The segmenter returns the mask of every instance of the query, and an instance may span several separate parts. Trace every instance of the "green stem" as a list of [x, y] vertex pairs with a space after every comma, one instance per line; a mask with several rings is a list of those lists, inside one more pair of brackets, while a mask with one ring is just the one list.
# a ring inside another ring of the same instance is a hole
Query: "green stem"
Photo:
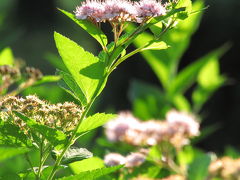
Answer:
[[29, 157], [28, 153], [25, 153], [25, 157], [31, 168], [36, 178], [37, 178], [37, 175], [35, 171], [31, 161]]
[[38, 179], [40, 180], [43, 163], [42, 161], [43, 159], [43, 149], [44, 139], [42, 139], [42, 142], [40, 144], [40, 157], [39, 166], [37, 174], [37, 178], [35, 179], [39, 180]]
[[59, 156], [58, 156], [53, 168], [48, 178], [48, 180], [52, 180], [56, 172], [58, 167], [60, 164], [63, 157], [65, 153], [75, 141], [76, 139], [77, 131], [79, 128], [82, 122], [85, 118], [95, 99], [94, 97], [93, 100], [88, 104], [81, 117], [77, 126], [74, 131], [72, 136], [70, 138], [67, 145], [65, 147]]

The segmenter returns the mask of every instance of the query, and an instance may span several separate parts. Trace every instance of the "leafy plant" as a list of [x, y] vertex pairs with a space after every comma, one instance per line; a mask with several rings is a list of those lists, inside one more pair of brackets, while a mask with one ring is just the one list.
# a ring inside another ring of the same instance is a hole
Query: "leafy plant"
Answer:
[[[199, 110], [209, 96], [225, 82], [225, 78], [219, 74], [218, 59], [221, 55], [224, 47], [213, 52], [193, 63], [178, 73], [179, 60], [188, 46], [191, 36], [197, 28], [202, 13], [194, 11], [203, 9], [203, 2], [199, 0], [194, 3], [193, 8], [191, 0], [170, 0], [165, 6], [154, 0], [149, 1], [143, 0], [138, 2], [108, 0], [104, 1], [86, 1], [76, 8], [75, 14], [59, 9], [63, 14], [83, 29], [97, 41], [102, 49], [97, 56], [85, 50], [75, 42], [58, 32], [54, 32], [55, 43], [62, 60], [62, 63], [52, 61], [59, 68], [56, 72], [57, 76], [44, 76], [34, 69], [28, 69], [34, 75], [31, 81], [22, 77], [20, 71], [15, 69], [13, 56], [10, 49], [5, 49], [0, 55], [0, 63], [2, 70], [0, 91], [2, 95], [0, 102], [0, 144], [10, 146], [0, 148], [2, 152], [7, 152], [0, 161], [20, 154], [24, 154], [29, 165], [30, 169], [20, 172], [14, 173], [13, 177], [17, 179], [90, 179], [125, 179], [138, 177], [163, 178], [173, 173], [177, 173], [192, 180], [202, 179], [208, 177], [208, 167], [210, 163], [210, 157], [195, 149], [182, 149], [189, 137], [198, 135], [199, 124], [193, 119], [185, 114], [174, 112], [170, 114], [182, 118], [188, 117], [189, 122], [172, 122], [168, 119], [164, 123], [158, 122], [151, 122], [158, 127], [165, 127], [166, 133], [161, 137], [138, 141], [142, 134], [136, 127], [129, 128], [131, 117], [127, 123], [119, 123], [126, 129], [136, 130], [139, 135], [132, 139], [125, 138], [125, 134], [120, 130], [121, 136], [118, 140], [147, 147], [150, 150], [142, 149], [125, 156], [113, 154], [108, 156], [108, 163], [97, 157], [84, 147], [77, 147], [77, 141], [93, 130], [105, 124], [110, 120], [119, 117], [114, 114], [98, 113], [90, 115], [90, 111], [97, 98], [105, 88], [109, 77], [119, 65], [135, 54], [142, 53], [158, 77], [163, 89], [158, 88], [138, 82], [134, 83], [130, 94], [133, 101], [135, 113], [143, 119], [163, 117], [170, 108], [175, 107], [181, 110]], [[14, 97], [29, 86], [37, 85], [47, 82], [59, 80], [60, 76], [59, 86], [76, 99], [80, 105], [69, 102], [54, 104], [41, 100], [37, 96]], [[197, 87], [193, 94], [193, 108], [183, 94], [197, 81]], [[106, 22], [111, 25], [113, 34], [113, 42], [109, 42], [109, 38], [102, 29], [100, 25]], [[28, 157], [32, 150], [37, 151], [39, 156], [35, 163]], [[20, 84], [16, 90], [8, 92], [8, 89], [12, 83]], [[146, 122], [138, 122], [135, 118], [132, 122], [141, 127], [147, 126]], [[138, 47], [129, 53], [127, 48], [133, 43]], [[10, 84], [6, 84], [6, 76], [12, 80]], [[126, 150], [135, 149], [125, 145]], [[214, 77], [214, 81], [208, 79], [207, 76]], [[100, 141], [103, 144], [111, 146], [105, 141]], [[118, 159], [111, 160], [117, 155]], [[151, 136], [156, 132], [151, 131]], [[52, 163], [47, 163], [50, 158]], [[6, 67], [9, 72], [5, 73]], [[56, 172], [67, 172], [62, 174]], [[148, 161], [144, 162], [147, 156]], [[163, 108], [160, 112], [159, 107]]]

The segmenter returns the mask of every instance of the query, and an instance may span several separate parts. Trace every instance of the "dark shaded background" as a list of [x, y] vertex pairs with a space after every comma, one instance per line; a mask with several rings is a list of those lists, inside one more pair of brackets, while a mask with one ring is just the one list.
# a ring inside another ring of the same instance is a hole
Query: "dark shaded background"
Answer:
[[[181, 68], [195, 60], [211, 50], [220, 46], [227, 42], [232, 42], [232, 48], [221, 58], [221, 72], [229, 78], [228, 84], [219, 90], [209, 101], [203, 108], [202, 113], [205, 118], [202, 126], [206, 126], [216, 123], [221, 123], [221, 128], [207, 139], [200, 143], [199, 146], [207, 150], [216, 151], [221, 152], [226, 145], [232, 145], [239, 148], [239, 138], [238, 138], [240, 123], [240, 74], [239, 70], [240, 66], [240, 20], [240, 0], [207, 0], [205, 5], [210, 5], [210, 8], [206, 10], [200, 27], [192, 39], [191, 45], [180, 64]], [[43, 0], [39, 1], [19, 0], [0, 0], [0, 12], [4, 12], [5, 20], [4, 26], [0, 27], [0, 49], [6, 46], [11, 46], [16, 57], [19, 57], [27, 61], [28, 65], [38, 67], [46, 74], [53, 74], [56, 70], [46, 60], [45, 56], [47, 52], [57, 53], [53, 39], [53, 31], [55, 30], [69, 37], [80, 44], [86, 49], [96, 54], [99, 48], [92, 38], [88, 34], [84, 32], [76, 25], [57, 11], [56, 7], [58, 7], [71, 11], [81, 2], [77, 0]], [[130, 83], [133, 78], [145, 80], [151, 83], [158, 84], [158, 81], [146, 62], [140, 56], [136, 56], [127, 63], [122, 64], [118, 70], [112, 75], [102, 97], [99, 109], [103, 110], [107, 108], [112, 108], [118, 110], [130, 109], [131, 107], [127, 97], [127, 91]]]

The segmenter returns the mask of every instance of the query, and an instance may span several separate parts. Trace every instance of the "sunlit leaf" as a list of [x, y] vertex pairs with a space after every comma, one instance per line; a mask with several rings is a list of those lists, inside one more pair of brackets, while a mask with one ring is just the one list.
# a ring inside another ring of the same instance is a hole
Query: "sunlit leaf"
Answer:
[[185, 7], [185, 11], [181, 12], [178, 13], [178, 18], [181, 19], [186, 19], [188, 17], [192, 10], [192, 1], [190, 0], [179, 0], [177, 4], [176, 8], [180, 8]]
[[147, 44], [149, 45], [147, 45], [140, 51], [151, 50], [161, 50], [169, 48], [168, 47], [166, 43], [162, 41], [154, 40], [152, 41], [151, 41]]
[[10, 48], [7, 48], [3, 49], [0, 53], [0, 65], [8, 65], [12, 66], [14, 62], [14, 57], [11, 49]]
[[82, 172], [89, 171], [97, 169], [102, 168], [104, 167], [104, 163], [103, 160], [97, 157], [93, 157], [83, 160], [71, 163], [70, 165], [69, 163], [69, 166], [75, 175], [76, 174], [80, 174]]
[[84, 49], [74, 42], [58, 33], [55, 32], [54, 37], [55, 37], [56, 45], [61, 56], [63, 61], [71, 75], [75, 81], [81, 89], [88, 102], [90, 102], [93, 96], [100, 93], [104, 86], [106, 77], [105, 74], [105, 66], [104, 62], [102, 62], [96, 57], [90, 53], [84, 50]]
[[107, 43], [107, 38], [105, 34], [95, 25], [91, 22], [87, 20], [84, 20], [76, 19], [75, 15], [66, 11], [59, 9], [59, 10], [71, 19], [80, 26], [88, 33], [99, 42], [102, 46], [106, 46], [108, 42]]
[[84, 119], [79, 128], [77, 131], [77, 133], [80, 133], [78, 134], [94, 129], [103, 125], [110, 120], [115, 118], [117, 116], [113, 114], [97, 113], [92, 116], [88, 117], [89, 118]]
[[99, 169], [97, 169], [90, 171], [81, 172], [80, 174], [72, 176], [66, 177], [59, 179], [60, 180], [77, 180], [81, 179], [88, 180], [93, 180], [102, 176], [109, 174], [118, 170], [124, 166], [118, 165], [120, 166], [106, 167]]

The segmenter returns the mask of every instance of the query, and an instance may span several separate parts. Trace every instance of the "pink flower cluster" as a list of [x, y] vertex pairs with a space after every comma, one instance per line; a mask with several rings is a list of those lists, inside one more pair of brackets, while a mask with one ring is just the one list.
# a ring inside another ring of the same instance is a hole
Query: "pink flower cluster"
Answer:
[[81, 19], [89, 19], [95, 22], [103, 22], [107, 21], [114, 22], [122, 22], [129, 21], [138, 22], [140, 23], [146, 19], [150, 17], [154, 17], [161, 16], [166, 14], [166, 10], [164, 6], [159, 2], [156, 0], [141, 0], [138, 2], [132, 2], [128, 0], [107, 0], [103, 1], [97, 0], [86, 0], [86, 1], [76, 8], [75, 12], [76, 18]]
[[145, 152], [148, 150], [143, 149], [139, 151], [141, 152], [134, 152], [126, 156], [127, 157], [120, 155], [122, 154], [115, 153], [111, 153], [107, 154], [104, 158], [104, 163], [108, 166], [124, 165], [123, 164], [128, 168], [132, 168], [138, 166], [139, 166], [146, 160], [146, 156], [148, 152]]
[[196, 120], [194, 116], [188, 114], [183, 112], [178, 112], [174, 110], [168, 112], [165, 121], [153, 120], [145, 121], [141, 121], [134, 117], [131, 113], [127, 112], [121, 112], [117, 118], [109, 122], [105, 126], [105, 132], [108, 139], [113, 142], [118, 141], [126, 142], [127, 143], [138, 146], [142, 146], [146, 145], [150, 146], [158, 144], [163, 141], [167, 141], [176, 147], [179, 148], [189, 143], [189, 138], [199, 135], [199, 124]]

